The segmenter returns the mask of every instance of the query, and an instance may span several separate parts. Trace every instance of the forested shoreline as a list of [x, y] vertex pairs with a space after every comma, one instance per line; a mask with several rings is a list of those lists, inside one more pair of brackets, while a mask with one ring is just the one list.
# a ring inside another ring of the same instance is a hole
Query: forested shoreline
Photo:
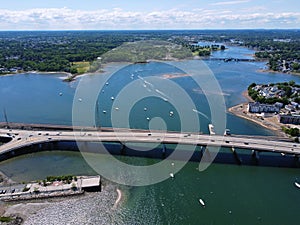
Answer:
[[89, 71], [91, 63], [99, 58], [105, 53], [127, 42], [154, 40], [167, 41], [178, 44], [188, 48], [197, 55], [202, 56], [209, 56], [212, 50], [225, 50], [225, 46], [197, 47], [195, 44], [200, 41], [206, 41], [220, 43], [224, 43], [224, 45], [238, 45], [253, 48], [256, 52], [256, 58], [261, 59], [268, 60], [270, 69], [274, 71], [289, 72], [300, 72], [300, 30], [182, 30], [173, 30], [169, 31], [4, 31], [0, 32], [0, 74], [34, 71], [47, 72], [65, 72], [75, 74], [80, 74]]

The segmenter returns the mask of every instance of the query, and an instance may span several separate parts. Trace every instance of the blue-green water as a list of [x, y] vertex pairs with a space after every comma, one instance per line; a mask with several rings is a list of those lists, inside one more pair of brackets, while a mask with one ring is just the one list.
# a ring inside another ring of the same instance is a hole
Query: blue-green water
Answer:
[[[213, 164], [204, 172], [198, 172], [198, 162], [189, 162], [180, 172], [175, 175], [175, 179], [169, 179], [158, 184], [144, 187], [120, 187], [129, 191], [126, 200], [121, 207], [121, 213], [115, 214], [126, 224], [295, 224], [298, 220], [297, 216], [299, 207], [300, 191], [293, 184], [296, 179], [300, 179], [299, 168], [283, 168], [220, 164]], [[60, 75], [25, 74], [21, 75], [0, 77], [0, 110], [5, 108], [9, 122], [72, 124], [72, 102], [78, 81], [70, 83], [61, 82]], [[50, 174], [95, 174], [78, 152], [42, 152], [18, 157], [0, 163], [0, 169], [14, 179], [21, 181], [43, 178]], [[263, 63], [245, 63], [205, 61], [218, 80], [223, 91], [227, 108], [244, 101], [242, 93], [252, 81], [258, 83], [278, 82], [294, 80], [300, 84], [300, 78], [292, 75], [282, 74], [260, 73], [256, 71], [265, 66]], [[131, 78], [129, 73], [137, 71], [143, 78], [152, 73], [158, 76], [172, 72], [173, 68], [169, 68], [159, 63], [148, 63], [126, 68], [129, 72], [127, 77], [125, 72], [112, 79], [103, 94], [99, 95], [97, 120], [103, 126], [110, 126], [110, 120], [108, 110], [112, 103], [111, 96], [116, 96], [116, 90], [120, 90]], [[169, 129], [181, 129], [177, 123], [175, 109], [174, 118], [169, 117], [170, 103], [152, 98], [142, 100], [134, 106], [130, 120], [131, 126], [137, 128], [148, 128], [146, 117], [160, 116], [165, 119]], [[272, 135], [271, 131], [227, 113], [227, 127], [235, 134]], [[204, 96], [195, 84], [189, 77], [181, 77], [174, 80], [192, 97], [198, 110], [209, 117]], [[154, 159], [132, 158], [120, 157], [124, 161], [141, 161], [141, 164], [152, 164], [158, 161]], [[208, 119], [200, 115], [201, 131], [207, 132]], [[89, 77], [86, 82], [87, 87], [103, 77], [93, 75]], [[238, 49], [233, 54], [252, 54], [250, 50], [242, 50]], [[198, 198], [203, 198], [207, 204], [204, 209], [198, 202]], [[0, 113], [0, 120], [4, 122], [4, 115]], [[149, 110], [143, 111], [146, 104]], [[96, 155], [93, 157], [106, 157]], [[214, 54], [225, 54], [218, 52]], [[106, 114], [101, 112], [107, 110]]]

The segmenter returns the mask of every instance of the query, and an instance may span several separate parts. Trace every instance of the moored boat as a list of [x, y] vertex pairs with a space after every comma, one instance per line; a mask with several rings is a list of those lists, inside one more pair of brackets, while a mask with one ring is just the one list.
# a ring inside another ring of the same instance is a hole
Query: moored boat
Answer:
[[199, 203], [203, 206], [205, 206], [205, 204], [204, 200], [200, 198], [199, 201]]
[[215, 127], [211, 124], [208, 125], [208, 126], [210, 134], [211, 135], [215, 135], [216, 134], [214, 128]]

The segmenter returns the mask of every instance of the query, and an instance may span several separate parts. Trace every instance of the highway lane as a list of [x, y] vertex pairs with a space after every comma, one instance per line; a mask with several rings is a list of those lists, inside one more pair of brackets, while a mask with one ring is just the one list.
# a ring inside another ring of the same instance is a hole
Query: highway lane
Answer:
[[231, 147], [249, 150], [254, 150], [283, 153], [300, 155], [300, 144], [291, 142], [270, 140], [252, 137], [242, 137], [230, 136], [210, 135], [190, 133], [162, 132], [156, 131], [152, 132], [140, 131], [133, 131], [121, 129], [117, 132], [105, 131], [106, 132], [96, 131], [42, 131], [20, 130], [16, 130], [0, 129], [0, 136], [7, 137], [11, 137], [12, 141], [0, 146], [0, 154], [35, 144], [57, 141], [69, 141], [92, 142], [124, 142], [159, 143], [182, 144], [188, 145], [219, 146], [231, 148]]

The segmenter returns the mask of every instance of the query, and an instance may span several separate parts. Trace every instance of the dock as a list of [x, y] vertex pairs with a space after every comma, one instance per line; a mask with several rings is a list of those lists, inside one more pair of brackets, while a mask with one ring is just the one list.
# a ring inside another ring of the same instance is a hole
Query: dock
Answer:
[[66, 183], [58, 180], [50, 183], [32, 182], [22, 185], [18, 184], [12, 185], [9, 187], [0, 187], [1, 191], [0, 196], [0, 200], [5, 201], [20, 201], [37, 199], [41, 199], [57, 197], [65, 197], [84, 194], [84, 192], [92, 192], [101, 191], [101, 180], [100, 176], [77, 176], [76, 179], [73, 179], [72, 182]]

